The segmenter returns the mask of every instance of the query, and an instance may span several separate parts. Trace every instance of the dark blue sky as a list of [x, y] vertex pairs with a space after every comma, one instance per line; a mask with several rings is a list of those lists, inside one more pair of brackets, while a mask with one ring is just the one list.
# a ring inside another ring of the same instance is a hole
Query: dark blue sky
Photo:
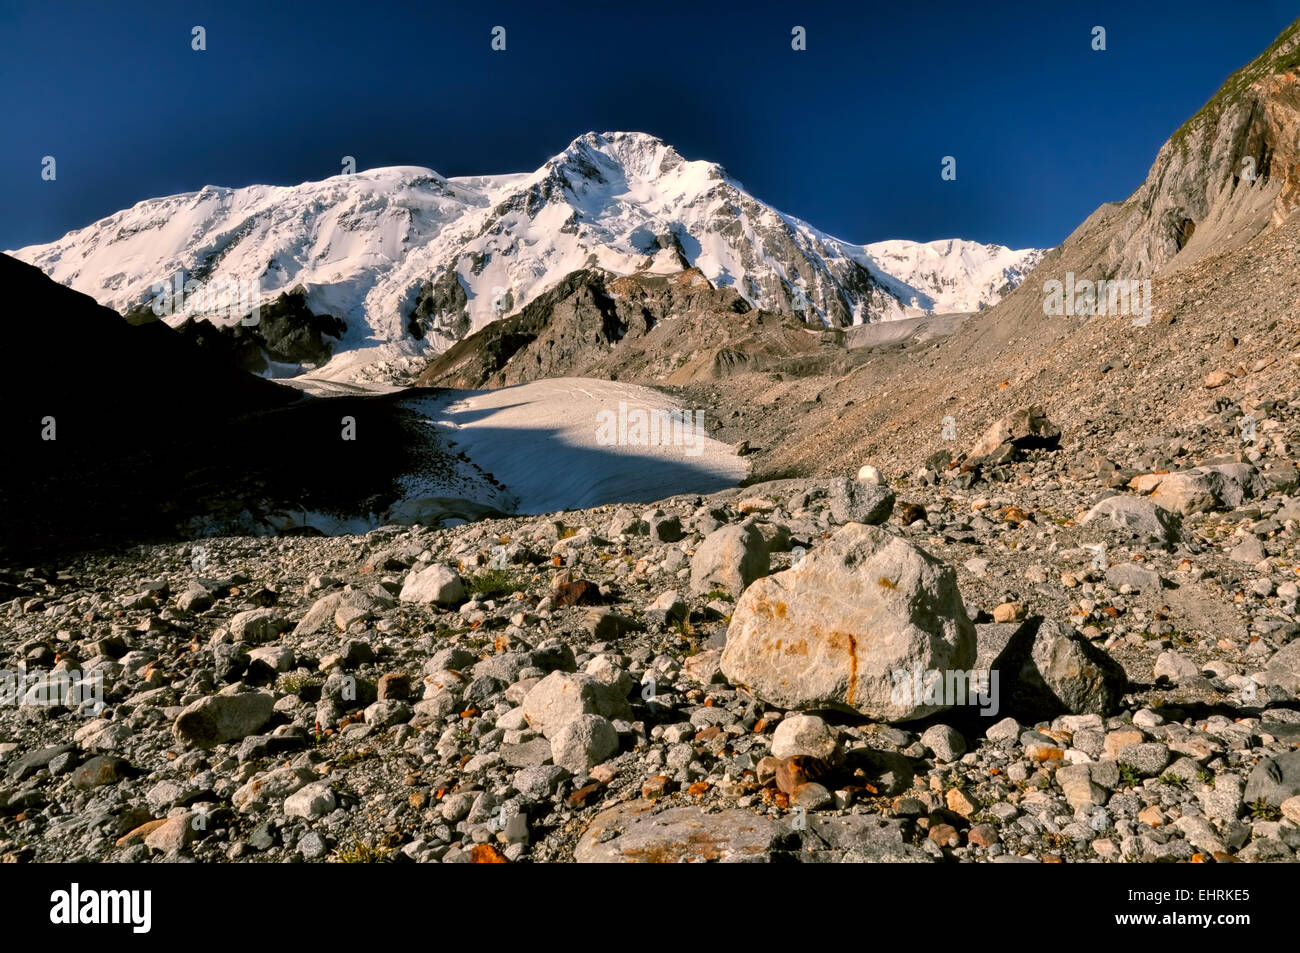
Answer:
[[[967, 238], [1022, 247], [1055, 245], [1102, 201], [1123, 199], [1139, 184], [1164, 138], [1209, 98], [1229, 73], [1258, 54], [1300, 11], [1300, 4], [1255, 0], [1248, 7], [1216, 0], [1093, 2], [787, 2], [503, 3], [291, 2], [284, 0], [118, 4], [0, 0], [0, 249], [47, 241], [143, 199], [213, 185], [290, 184], [337, 174], [342, 155], [356, 155], [359, 169], [394, 164], [426, 165], [446, 175], [530, 171], [585, 130], [632, 129], [658, 134], [688, 157], [720, 161], [758, 197], [845, 240]], [[490, 51], [490, 30], [507, 27], [507, 52]], [[957, 157], [957, 181], [940, 181], [940, 159]], [[791, 51], [791, 27], [806, 26], [808, 50]], [[1107, 52], [1089, 48], [1093, 25], [1107, 28]], [[207, 52], [189, 48], [194, 24], [207, 28]], [[40, 180], [44, 155], [57, 158], [57, 181]]]

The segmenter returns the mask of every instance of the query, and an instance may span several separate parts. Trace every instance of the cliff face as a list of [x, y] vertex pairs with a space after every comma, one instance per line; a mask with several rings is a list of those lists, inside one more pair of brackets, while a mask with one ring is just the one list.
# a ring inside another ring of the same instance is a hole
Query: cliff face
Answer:
[[1217, 94], [1169, 138], [1158, 154], [1146, 179], [1124, 205], [1125, 215], [1106, 248], [1106, 271], [1142, 278], [1163, 270], [1178, 269], [1199, 258], [1239, 248], [1266, 229], [1281, 223], [1300, 205], [1300, 24], [1297, 20], [1264, 53], [1229, 77]]

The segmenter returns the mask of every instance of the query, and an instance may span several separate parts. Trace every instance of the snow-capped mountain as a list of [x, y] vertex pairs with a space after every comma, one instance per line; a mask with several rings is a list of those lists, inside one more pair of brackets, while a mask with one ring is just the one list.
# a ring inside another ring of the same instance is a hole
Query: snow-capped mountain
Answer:
[[[891, 288], [905, 305], [922, 308], [932, 313], [970, 312], [991, 306], [1020, 284], [1047, 251], [1038, 249], [1014, 250], [995, 244], [980, 244], [955, 238], [924, 243], [905, 241], [886, 241], [865, 245], [865, 251], [879, 269], [903, 286]], [[908, 299], [909, 292], [919, 292], [916, 297]]]
[[810, 321], [838, 326], [986, 307], [1017, 284], [1043, 253], [954, 240], [922, 244], [897, 240], [863, 246], [840, 241], [753, 198], [716, 163], [687, 160], [664, 142], [643, 133], [584, 134], [533, 173], [449, 178], [419, 166], [382, 168], [289, 187], [217, 188], [147, 200], [46, 245], [30, 246], [12, 254], [122, 313], [153, 301], [156, 283], [175, 279], [255, 282], [264, 301], [302, 286], [310, 310], [343, 318], [348, 325], [323, 376], [344, 379], [368, 362], [405, 355], [425, 357], [522, 306], [579, 268], [598, 267], [620, 276], [640, 271], [667, 273], [694, 265], [716, 286], [732, 287], [756, 307], [785, 312], [803, 310]]

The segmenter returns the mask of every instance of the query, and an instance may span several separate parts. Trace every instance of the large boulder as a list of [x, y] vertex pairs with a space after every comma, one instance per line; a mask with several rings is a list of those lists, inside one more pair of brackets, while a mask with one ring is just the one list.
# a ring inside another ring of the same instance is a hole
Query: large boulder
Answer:
[[910, 543], [878, 527], [850, 524], [806, 556], [796, 567], [754, 582], [736, 603], [722, 658], [722, 672], [733, 684], [742, 685], [765, 702], [787, 709], [835, 709], [853, 711], [879, 720], [898, 721], [925, 716], [950, 706], [896, 688], [910, 686], [913, 671], [969, 670], [975, 658], [975, 631], [962, 603], [954, 570]]
[[274, 695], [264, 690], [207, 696], [189, 705], [180, 712], [173, 726], [174, 734], [178, 742], [201, 747], [209, 747], [243, 738], [258, 731], [270, 718], [274, 709]]
[[760, 531], [750, 522], [727, 526], [708, 534], [696, 549], [691, 566], [691, 589], [695, 594], [721, 590], [734, 597], [738, 596], [755, 580], [765, 575], [769, 569], [769, 557], [767, 545]]
[[1122, 667], [1103, 651], [1074, 632], [1054, 622], [1033, 617], [1020, 625], [992, 625], [979, 627], [979, 652], [975, 667], [979, 671], [997, 672], [999, 709], [989, 714], [1010, 715], [1022, 721], [1046, 720], [1062, 713], [1109, 715], [1116, 709], [1127, 687], [1127, 678]]
[[1102, 500], [1091, 508], [1081, 521], [1084, 525], [1100, 521], [1115, 529], [1146, 541], [1156, 542], [1164, 546], [1169, 546], [1181, 539], [1181, 521], [1179, 517], [1148, 499], [1121, 495], [1115, 495]]
[[885, 523], [891, 515], [895, 502], [895, 494], [888, 486], [865, 481], [842, 478], [831, 481], [828, 487], [828, 501], [831, 517], [835, 523], [844, 524], [852, 522], [874, 525]]
[[1239, 507], [1246, 500], [1265, 496], [1268, 489], [1267, 482], [1253, 465], [1242, 463], [1229, 463], [1194, 468], [1147, 479], [1142, 485], [1144, 489], [1151, 489], [1151, 499], [1166, 509], [1182, 515]]
[[1034, 406], [1018, 410], [995, 422], [981, 437], [970, 451], [969, 457], [973, 459], [994, 456], [1000, 459], [1012, 458], [1018, 452], [1031, 449], [1056, 449], [1062, 436], [1059, 428], [1052, 424], [1041, 407]]

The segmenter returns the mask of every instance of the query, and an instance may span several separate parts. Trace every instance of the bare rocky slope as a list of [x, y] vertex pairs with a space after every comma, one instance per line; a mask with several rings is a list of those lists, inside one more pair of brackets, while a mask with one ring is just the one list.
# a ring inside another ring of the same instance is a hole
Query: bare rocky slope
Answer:
[[416, 380], [420, 385], [469, 388], [506, 386], [547, 377], [581, 376], [644, 381], [665, 385], [726, 378], [743, 371], [770, 366], [783, 366], [817, 349], [833, 332], [820, 333], [793, 316], [756, 310], [734, 291], [714, 288], [697, 269], [687, 269], [672, 275], [640, 273], [621, 277], [598, 271], [579, 271], [514, 315], [489, 326], [436, 358]]

